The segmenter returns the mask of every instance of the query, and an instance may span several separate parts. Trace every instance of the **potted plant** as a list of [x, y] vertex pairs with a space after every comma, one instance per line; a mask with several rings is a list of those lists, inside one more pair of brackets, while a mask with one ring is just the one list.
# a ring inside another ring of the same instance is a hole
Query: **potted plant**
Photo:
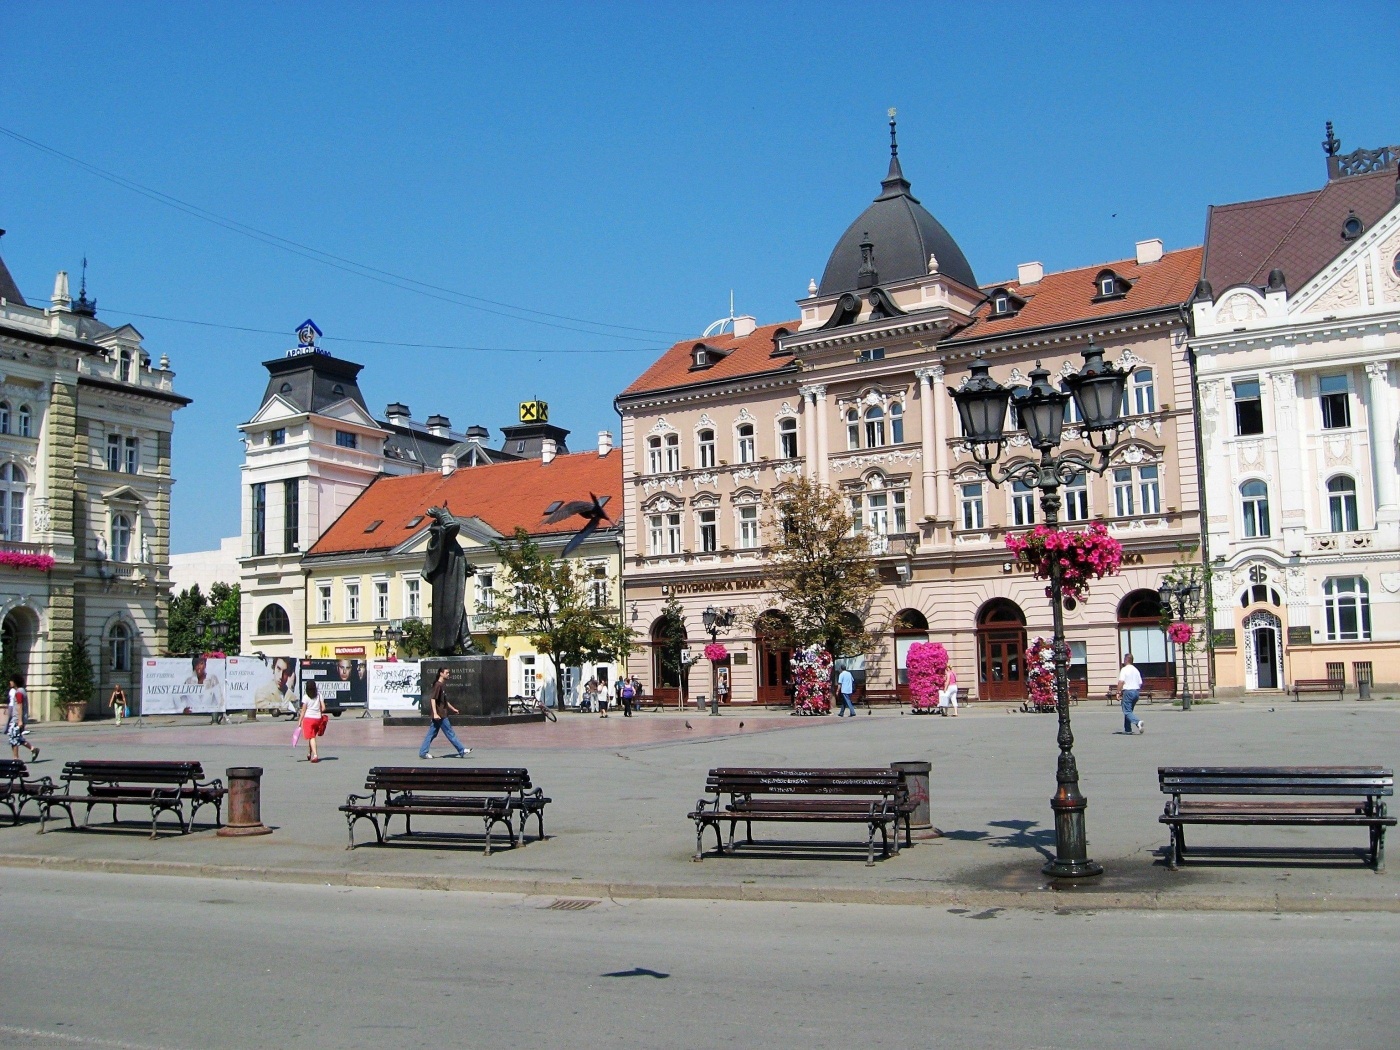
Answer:
[[84, 720], [88, 703], [95, 689], [94, 673], [84, 639], [75, 637], [61, 654], [55, 681], [55, 702], [64, 712], [65, 718], [72, 723]]

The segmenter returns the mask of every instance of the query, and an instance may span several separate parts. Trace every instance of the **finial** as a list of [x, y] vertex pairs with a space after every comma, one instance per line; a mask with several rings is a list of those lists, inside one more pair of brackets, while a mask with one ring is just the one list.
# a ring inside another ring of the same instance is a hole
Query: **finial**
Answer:
[[88, 264], [85, 254], [82, 259], [80, 294], [73, 306], [73, 313], [84, 316], [95, 317], [97, 303], [95, 299], [89, 299], [86, 294], [86, 272]]
[[888, 111], [891, 142], [891, 152], [892, 156], [897, 156], [896, 116], [896, 109], [892, 106]]
[[1327, 157], [1334, 157], [1340, 152], [1341, 140], [1334, 135], [1333, 126], [1333, 122], [1327, 121], [1325, 125], [1326, 131], [1326, 139], [1323, 141], [1322, 146]]
[[935, 254], [931, 253], [928, 260], [928, 273], [933, 276], [939, 272], [939, 265]]
[[807, 287], [808, 296], [813, 297], [817, 295], [818, 291], [818, 286], [814, 278], [809, 280], [809, 284]]

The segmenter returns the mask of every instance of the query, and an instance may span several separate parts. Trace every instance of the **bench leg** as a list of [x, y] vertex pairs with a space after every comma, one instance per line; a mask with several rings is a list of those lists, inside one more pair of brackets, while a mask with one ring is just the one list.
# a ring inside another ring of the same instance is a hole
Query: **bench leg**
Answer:
[[485, 831], [485, 847], [484, 856], [490, 856], [492, 852], [491, 833], [491, 829], [494, 822], [490, 816], [484, 817]]
[[696, 819], [697, 835], [697, 842], [696, 851], [691, 860], [697, 863], [702, 862], [703, 858], [703, 832], [704, 822], [700, 819]]
[[347, 814], [347, 821], [348, 841], [347, 850], [353, 850], [355, 846], [353, 832], [355, 821], [355, 816]]
[[1384, 845], [1385, 827], [1379, 825], [1373, 829], [1373, 842], [1372, 857], [1374, 870], [1378, 874], [1384, 873], [1385, 868], [1384, 857]]
[[1181, 825], [1170, 825], [1171, 839], [1168, 849], [1168, 870], [1178, 870], [1183, 862], [1185, 850], [1184, 831]]
[[867, 843], [868, 851], [867, 862], [866, 866], [874, 866], [874, 840], [877, 824], [876, 822], [871, 822], [869, 826]]

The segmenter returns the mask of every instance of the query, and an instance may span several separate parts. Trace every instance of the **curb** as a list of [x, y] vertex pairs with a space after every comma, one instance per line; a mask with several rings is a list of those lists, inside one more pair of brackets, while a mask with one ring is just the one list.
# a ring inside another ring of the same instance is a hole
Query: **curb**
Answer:
[[748, 883], [724, 884], [643, 883], [362, 872], [150, 861], [67, 858], [57, 856], [0, 854], [0, 867], [92, 873], [215, 879], [272, 883], [454, 892], [503, 893], [537, 896], [877, 905], [898, 906], [990, 908], [1085, 913], [1108, 911], [1325, 913], [1330, 912], [1400, 913], [1400, 898], [1352, 898], [1309, 895], [1219, 895], [1194, 893], [1110, 892], [1092, 895], [1049, 887], [1039, 891], [913, 890], [875, 888], [773, 886]]

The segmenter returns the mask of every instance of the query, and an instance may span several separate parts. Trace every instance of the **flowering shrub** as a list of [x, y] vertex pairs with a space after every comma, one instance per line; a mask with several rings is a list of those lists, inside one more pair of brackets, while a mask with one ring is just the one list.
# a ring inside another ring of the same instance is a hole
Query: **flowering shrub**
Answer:
[[44, 554], [36, 554], [6, 550], [0, 550], [0, 564], [20, 568], [34, 569], [40, 571], [48, 571], [52, 569], [56, 560], [51, 556]]
[[703, 652], [705, 658], [712, 663], [719, 663], [725, 661], [729, 655], [727, 649], [723, 643], [713, 642], [705, 645]]
[[1192, 640], [1194, 632], [1193, 628], [1188, 622], [1178, 621], [1169, 625], [1166, 632], [1169, 639], [1176, 645], [1188, 645]]
[[1005, 545], [1021, 563], [1033, 569], [1036, 578], [1050, 579], [1052, 567], [1058, 562], [1065, 595], [1080, 600], [1086, 597], [1089, 581], [1118, 573], [1121, 564], [1122, 547], [1102, 523], [1095, 523], [1086, 529], [1075, 531], [1051, 529], [1039, 524], [1030, 533], [1006, 536]]
[[1027, 675], [1031, 708], [1037, 712], [1055, 711], [1057, 704], [1055, 689], [1055, 671], [1053, 643], [1049, 638], [1037, 637], [1026, 651]]
[[828, 714], [830, 710], [830, 686], [833, 661], [831, 655], [821, 646], [813, 645], [794, 652], [791, 665], [795, 688], [794, 705], [796, 713], [808, 715]]
[[939, 643], [917, 642], [909, 647], [906, 662], [913, 711], [921, 713], [936, 710], [940, 692], [946, 687], [949, 658], [945, 647]]

